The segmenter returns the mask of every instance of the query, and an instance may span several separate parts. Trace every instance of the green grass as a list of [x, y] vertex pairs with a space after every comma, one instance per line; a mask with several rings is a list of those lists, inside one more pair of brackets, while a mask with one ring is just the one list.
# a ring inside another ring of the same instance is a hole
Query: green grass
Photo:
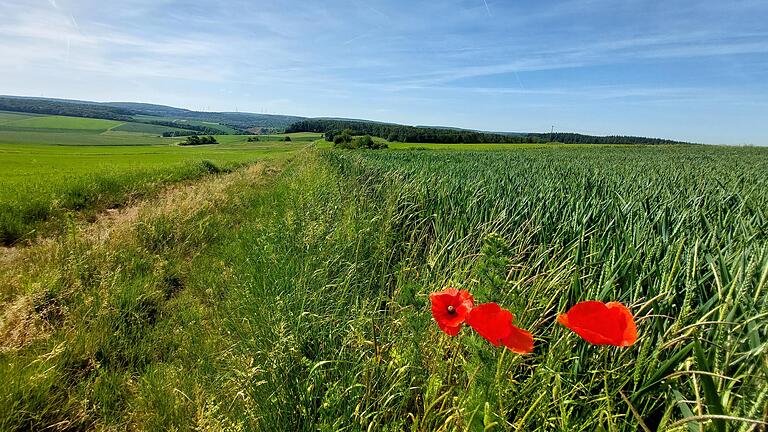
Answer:
[[183, 125], [200, 126], [213, 127], [229, 134], [237, 134], [241, 132], [239, 130], [223, 124], [218, 123], [193, 120], [181, 119], [167, 117], [149, 116], [140, 115], [135, 117], [136, 119], [150, 121], [172, 121], [177, 123], [183, 127]]
[[186, 131], [185, 129], [158, 125], [130, 122], [128, 122], [111, 129], [112, 132], [126, 132], [146, 134], [157, 135], [161, 135], [165, 132], [180, 131]]
[[[0, 299], [13, 301], [3, 311], [0, 332], [2, 338], [0, 378], [7, 387], [0, 397], [0, 430], [31, 429], [57, 424], [53, 429], [87, 429], [94, 428], [160, 430], [171, 424], [207, 423], [206, 430], [220, 430], [216, 402], [205, 393], [237, 396], [237, 390], [211, 376], [211, 372], [232, 367], [223, 356], [226, 341], [212, 320], [216, 294], [197, 276], [212, 276], [207, 258], [195, 258], [233, 228], [227, 223], [238, 221], [245, 199], [259, 193], [263, 175], [247, 176], [245, 170], [209, 178], [176, 194], [172, 201], [142, 207], [138, 219], [115, 227], [107, 244], [74, 230], [56, 241], [24, 250], [32, 259], [0, 267]], [[42, 291], [25, 289], [6, 276], [19, 270], [34, 279], [51, 277]], [[268, 167], [279, 166], [286, 152], [260, 158]], [[40, 335], [44, 334], [26, 349], [7, 349], [15, 342]], [[111, 274], [122, 288], [108, 289], [99, 275]], [[189, 410], [197, 405], [180, 405], [177, 397], [199, 401], [202, 411]], [[89, 310], [82, 299], [98, 299], [100, 306]], [[186, 381], [173, 389], [165, 385], [176, 378]], [[51, 355], [35, 360], [45, 350]], [[193, 363], [197, 372], [184, 370]], [[125, 416], [126, 411], [134, 412], [136, 416]], [[26, 314], [33, 321], [23, 321]]]
[[[396, 150], [365, 152], [310, 149], [269, 165], [254, 176], [241, 171], [203, 180], [182, 204], [150, 205], [139, 218], [105, 242], [71, 229], [70, 234], [33, 248], [0, 271], [0, 293], [14, 322], [28, 331], [30, 342], [0, 325], [0, 383], [0, 430], [57, 428], [133, 430], [524, 430], [528, 431], [745, 430], [768, 414], [768, 151], [759, 148], [560, 146], [492, 151]], [[429, 312], [428, 294], [449, 285], [470, 290], [478, 302], [495, 301], [514, 312], [516, 324], [531, 331], [537, 340], [534, 353], [524, 357], [494, 347], [469, 330], [452, 339], [439, 331]], [[592, 347], [555, 322], [557, 315], [579, 300], [621, 300], [637, 315], [639, 341], [631, 348]], [[218, 145], [237, 154], [245, 145], [232, 142]]]
[[[172, 143], [172, 141], [145, 134], [129, 133], [134, 124], [107, 120], [70, 117], [22, 114], [0, 112], [0, 144], [30, 144], [53, 145], [88, 146], [102, 145], [106, 146], [153, 145], [159, 145]], [[113, 132], [113, 130], [123, 130], [123, 132]]]
[[27, 113], [20, 113], [14, 112], [0, 111], [0, 125], [11, 122], [42, 116], [42, 115]]
[[75, 146], [154, 146], [171, 145], [179, 139], [163, 138], [153, 135], [129, 133], [89, 131], [55, 130], [47, 129], [23, 130], [3, 129], [0, 125], [0, 143], [5, 144]]
[[[129, 145], [125, 146], [96, 145], [90, 146], [71, 146], [0, 144], [0, 239], [0, 243], [10, 244], [22, 239], [34, 237], [38, 229], [59, 228], [67, 212], [87, 210], [90, 215], [99, 210], [120, 205], [170, 183], [207, 174], [208, 167], [200, 162], [207, 161], [222, 169], [229, 169], [255, 160], [269, 154], [293, 150], [298, 147], [276, 142], [242, 144], [225, 144], [213, 146], [181, 147], [168, 145], [154, 146]], [[132, 134], [123, 138], [141, 141], [143, 137]], [[99, 135], [101, 144], [112, 138]], [[40, 223], [51, 220], [56, 223], [45, 226]]]
[[111, 128], [119, 126], [123, 123], [118, 121], [98, 119], [59, 116], [24, 116], [24, 118], [13, 119], [3, 121], [0, 126], [4, 130], [18, 130], [43, 129], [85, 131], [94, 131], [103, 132]]

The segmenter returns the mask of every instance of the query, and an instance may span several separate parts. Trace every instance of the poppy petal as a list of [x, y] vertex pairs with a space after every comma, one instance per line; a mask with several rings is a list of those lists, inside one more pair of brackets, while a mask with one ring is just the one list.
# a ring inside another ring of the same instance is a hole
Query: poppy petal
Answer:
[[456, 336], [460, 330], [462, 326], [460, 323], [459, 325], [452, 327], [446, 326], [446, 325], [438, 321], [438, 325], [441, 330], [447, 334], [451, 336]]
[[468, 315], [466, 322], [476, 331], [495, 346], [500, 346], [501, 342], [510, 334], [513, 315], [508, 311], [500, 308], [499, 304], [493, 303], [486, 303], [473, 308]]
[[527, 354], [532, 352], [534, 341], [531, 333], [527, 331], [510, 324], [511, 326], [511, 331], [509, 335], [501, 341], [507, 348], [516, 353], [521, 354]]
[[605, 305], [611, 310], [613, 310], [626, 321], [626, 326], [622, 335], [621, 346], [631, 346], [637, 341], [637, 328], [632, 314], [626, 306], [619, 302], [610, 302]]
[[604, 303], [597, 301], [585, 301], [575, 305], [565, 314], [561, 314], [558, 318], [558, 322], [570, 329], [589, 343], [597, 345], [630, 346], [637, 340], [636, 326], [629, 310], [623, 304], [616, 302]]

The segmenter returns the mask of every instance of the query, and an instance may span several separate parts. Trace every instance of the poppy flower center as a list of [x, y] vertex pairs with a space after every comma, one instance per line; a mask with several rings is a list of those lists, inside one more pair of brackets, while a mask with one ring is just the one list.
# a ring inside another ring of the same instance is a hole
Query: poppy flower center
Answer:
[[452, 315], [454, 315], [456, 312], [456, 310], [454, 306], [453, 305], [449, 305], [447, 308], [448, 313]]

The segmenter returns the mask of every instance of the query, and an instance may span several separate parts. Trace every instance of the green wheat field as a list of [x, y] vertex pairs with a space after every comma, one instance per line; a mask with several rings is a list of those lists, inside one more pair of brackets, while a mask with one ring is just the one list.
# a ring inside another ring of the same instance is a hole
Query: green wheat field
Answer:
[[[159, 137], [169, 127], [82, 118], [0, 113], [0, 316], [0, 430], [531, 431], [764, 431], [768, 420], [768, 148], [690, 145], [392, 144], [385, 150], [336, 150], [318, 134], [267, 135], [252, 143], [243, 135], [217, 135], [218, 145], [178, 147], [181, 138]], [[493, 301], [515, 313], [515, 323], [535, 334], [534, 352], [526, 356], [495, 348], [470, 331], [451, 339], [439, 330], [431, 316], [428, 294], [448, 286], [469, 290], [479, 302]], [[581, 300], [622, 301], [636, 317], [639, 339], [629, 348], [591, 346], [555, 322], [557, 315]]]

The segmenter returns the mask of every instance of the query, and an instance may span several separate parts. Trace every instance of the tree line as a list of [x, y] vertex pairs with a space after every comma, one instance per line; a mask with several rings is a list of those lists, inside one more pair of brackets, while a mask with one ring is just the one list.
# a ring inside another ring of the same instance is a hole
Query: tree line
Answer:
[[[194, 125], [175, 121], [157, 120], [134, 120], [135, 122], [170, 127], [194, 131], [201, 134], [214, 135], [228, 135], [227, 131], [213, 127], [198, 125]], [[177, 136], [185, 136], [183, 135], [174, 135]]]
[[352, 135], [370, 135], [382, 138], [392, 142], [435, 143], [538, 143], [556, 142], [578, 144], [684, 144], [683, 142], [663, 139], [629, 136], [596, 136], [571, 133], [533, 133], [517, 135], [510, 135], [457, 129], [409, 126], [395, 124], [339, 119], [307, 119], [295, 123], [288, 127], [287, 132], [310, 132], [331, 134], [330, 138], [326, 135], [327, 141], [333, 141], [333, 135], [348, 129]]
[[354, 131], [350, 129], [346, 129], [342, 131], [329, 131], [325, 133], [325, 140], [334, 143], [334, 147], [346, 149], [370, 149], [375, 150], [389, 148], [386, 143], [375, 141], [370, 135], [366, 135], [359, 137], [355, 137]]
[[463, 130], [420, 127], [362, 121], [331, 119], [310, 119], [300, 121], [290, 125], [286, 132], [310, 132], [323, 133], [349, 130], [354, 135], [369, 135], [383, 138], [392, 142], [441, 143], [512, 143], [525, 142], [524, 137], [485, 133]]
[[182, 137], [196, 135], [200, 135], [200, 133], [195, 131], [189, 130], [178, 130], [174, 131], [166, 131], [162, 133], [162, 137]]
[[555, 142], [567, 144], [582, 144], [586, 143], [595, 144], [638, 144], [653, 145], [676, 144], [689, 144], [691, 143], [666, 139], [644, 137], [632, 136], [621, 136], [617, 135], [603, 136], [584, 135], [575, 133], [557, 133], [530, 133], [526, 135], [529, 137], [535, 137], [544, 142]]
[[219, 144], [215, 137], [211, 136], [205, 136], [193, 135], [188, 137], [187, 137], [186, 141], [178, 144], [184, 146], [197, 145], [212, 144]]
[[39, 99], [32, 99], [9, 97], [0, 97], [0, 111], [7, 111], [40, 114], [92, 118], [122, 121], [132, 121], [132, 112], [126, 109], [107, 106], [77, 103], [75, 102], [62, 102]]

